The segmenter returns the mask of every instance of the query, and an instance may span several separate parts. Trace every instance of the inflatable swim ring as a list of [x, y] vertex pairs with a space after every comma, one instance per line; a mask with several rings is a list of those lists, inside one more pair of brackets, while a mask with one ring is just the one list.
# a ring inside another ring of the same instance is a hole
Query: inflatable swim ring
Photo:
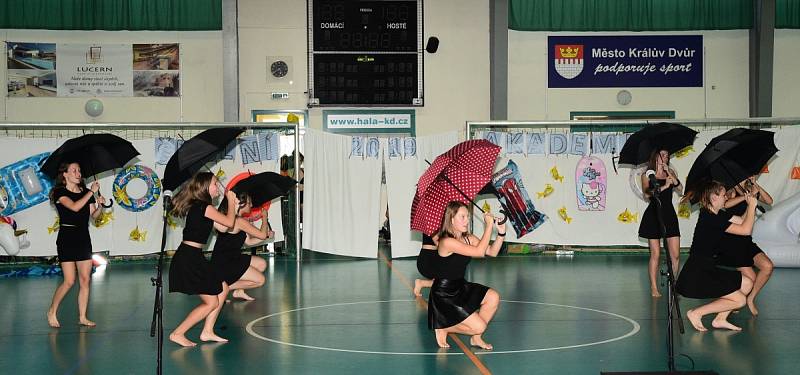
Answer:
[[[156, 173], [150, 168], [143, 165], [134, 165], [126, 168], [118, 173], [113, 183], [113, 194], [118, 204], [123, 208], [132, 212], [141, 212], [155, 205], [160, 197], [162, 190], [162, 185], [160, 180]], [[147, 191], [142, 197], [136, 198], [130, 196], [126, 189], [128, 184], [135, 179], [141, 179], [147, 186]]]

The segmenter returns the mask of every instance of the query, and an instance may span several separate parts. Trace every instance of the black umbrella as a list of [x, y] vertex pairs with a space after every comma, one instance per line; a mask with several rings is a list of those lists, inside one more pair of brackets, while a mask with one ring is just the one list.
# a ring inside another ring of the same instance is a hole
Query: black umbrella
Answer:
[[82, 175], [90, 176], [121, 167], [140, 154], [129, 141], [112, 134], [88, 134], [67, 140], [48, 157], [40, 167], [40, 171], [55, 180], [60, 164], [77, 162], [81, 168]]
[[258, 207], [274, 199], [288, 194], [290, 190], [297, 182], [292, 178], [272, 172], [263, 172], [252, 175], [238, 182], [238, 183], [230, 189], [237, 194], [246, 193], [252, 200], [252, 207]]
[[624, 144], [620, 152], [619, 163], [624, 164], [638, 165], [647, 162], [654, 150], [666, 150], [671, 154], [676, 152], [693, 144], [696, 136], [697, 132], [683, 125], [663, 122], [645, 126], [631, 135]]
[[182, 144], [169, 160], [166, 166], [162, 182], [165, 191], [171, 191], [177, 189], [181, 184], [189, 179], [220, 152], [224, 150], [227, 145], [236, 139], [245, 129], [241, 128], [225, 127], [227, 128], [214, 128], [206, 130], [188, 140]]
[[[686, 192], [698, 190], [704, 181], [715, 180], [723, 184], [728, 188], [735, 186], [749, 177], [760, 173], [763, 167], [778, 150], [774, 143], [774, 133], [769, 131], [753, 129], [737, 128], [730, 130], [723, 134], [712, 139], [694, 162], [687, 177], [686, 184]], [[693, 200], [695, 203], [699, 196], [695, 193]]]

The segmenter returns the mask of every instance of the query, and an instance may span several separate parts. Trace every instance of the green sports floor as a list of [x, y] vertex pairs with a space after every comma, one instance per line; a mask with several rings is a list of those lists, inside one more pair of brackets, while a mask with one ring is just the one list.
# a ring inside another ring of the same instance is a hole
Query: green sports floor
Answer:
[[[165, 339], [163, 363], [164, 374], [597, 374], [604, 372], [667, 371], [666, 298], [651, 299], [647, 282], [645, 254], [599, 254], [506, 256], [472, 261], [467, 279], [496, 288], [504, 301], [484, 337], [495, 349], [492, 353], [465, 346], [469, 338], [449, 339], [451, 350], [438, 350], [432, 332], [427, 329], [425, 303], [412, 297], [411, 284], [417, 276], [415, 258], [395, 260], [362, 260], [307, 253], [301, 264], [287, 256], [268, 257], [267, 285], [249, 292], [257, 301], [226, 303], [218, 323], [217, 333], [231, 340], [225, 344], [201, 344], [194, 348], [182, 348]], [[60, 276], [0, 279], [0, 293], [3, 297], [0, 330], [0, 374], [153, 374], [156, 369], [156, 340], [149, 335], [155, 293], [149, 279], [154, 275], [154, 262], [113, 262], [93, 275], [89, 317], [99, 324], [94, 329], [77, 326], [76, 285], [67, 297], [59, 313], [62, 329], [50, 329], [44, 315]], [[686, 333], [675, 333], [677, 370], [713, 370], [721, 374], [797, 374], [800, 364], [800, 269], [777, 269], [757, 301], [761, 314], [755, 319], [746, 309], [732, 316], [732, 322], [743, 327], [743, 332], [711, 330], [705, 333], [695, 332], [685, 319]], [[165, 294], [165, 334], [172, 330], [197, 302], [197, 298], [178, 294]], [[703, 301], [680, 299], [684, 311]], [[186, 337], [197, 342], [200, 328], [195, 327]]]

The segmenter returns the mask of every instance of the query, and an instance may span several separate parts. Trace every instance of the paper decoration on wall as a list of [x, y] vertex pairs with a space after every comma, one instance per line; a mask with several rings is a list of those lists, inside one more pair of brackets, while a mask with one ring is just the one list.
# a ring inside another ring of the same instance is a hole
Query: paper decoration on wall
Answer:
[[47, 152], [28, 157], [0, 168], [0, 195], [2, 195], [3, 208], [0, 211], [0, 215], [7, 216], [34, 206], [49, 200], [48, 195], [52, 187], [52, 183], [49, 178], [39, 171], [39, 165], [51, 154]]
[[693, 146], [690, 145], [674, 153], [674, 157], [679, 159], [685, 157], [690, 153], [693, 151]]
[[48, 234], [50, 234], [54, 233], [58, 231], [60, 226], [60, 219], [58, 215], [56, 215], [55, 218], [54, 222], [52, 226], [47, 227]]
[[552, 185], [546, 182], [544, 190], [541, 192], [537, 192], [537, 198], [540, 199], [546, 197], [550, 195], [554, 192], [554, 189]]
[[236, 140], [235, 140], [231, 142], [230, 142], [220, 154], [219, 159], [228, 160], [234, 160], [235, 158], [235, 154]]
[[172, 228], [173, 230], [177, 228], [178, 224], [175, 219], [171, 214], [168, 214], [166, 217], [167, 221], [167, 224], [171, 230]]
[[606, 171], [605, 166], [602, 160], [594, 156], [583, 156], [577, 164], [575, 178], [578, 209], [582, 211], [604, 211], [606, 204]]
[[350, 158], [355, 157], [363, 158], [364, 154], [364, 141], [363, 137], [355, 136], [351, 136], [351, 151], [349, 156]]
[[559, 217], [565, 222], [569, 224], [572, 220], [572, 217], [568, 216], [566, 207], [564, 206], [562, 206], [558, 211]]
[[792, 168], [791, 173], [791, 179], [800, 179], [800, 167], [796, 166]]
[[527, 149], [527, 155], [542, 155], [546, 153], [545, 144], [545, 133], [536, 132], [536, 133], [526, 133]]
[[396, 159], [402, 157], [402, 143], [400, 137], [390, 137], [388, 140], [388, 155], [389, 159]]
[[512, 226], [517, 234], [518, 239], [529, 233], [541, 225], [548, 218], [544, 214], [536, 210], [525, 188], [517, 166], [514, 162], [510, 160], [506, 167], [498, 171], [493, 175], [492, 180], [493, 185], [498, 193], [498, 199], [507, 217], [511, 222]]
[[525, 150], [524, 143], [525, 140], [523, 132], [510, 132], [506, 133], [506, 148], [507, 154], [512, 155], [522, 154]]
[[257, 134], [260, 155], [262, 160], [278, 160], [280, 152], [279, 139], [280, 137], [278, 133], [273, 131], [266, 132], [262, 132]]
[[691, 213], [691, 208], [689, 203], [687, 202], [681, 202], [679, 205], [678, 211], [678, 215], [680, 218], [687, 219], [690, 217]]
[[613, 133], [592, 133], [591, 148], [592, 154], [609, 154], [614, 153], [617, 149], [617, 135]]
[[365, 145], [365, 157], [367, 158], [378, 159], [380, 152], [380, 140], [376, 137], [367, 137]]
[[586, 155], [588, 147], [588, 134], [584, 133], [571, 133], [569, 153], [573, 155]]
[[569, 146], [568, 141], [567, 134], [561, 133], [551, 133], [549, 136], [549, 154], [563, 154], [567, 152]]
[[113, 210], [102, 210], [102, 211], [98, 217], [94, 220], [94, 223], [95, 227], [100, 228], [106, 225], [111, 222], [114, 218], [113, 214]]
[[242, 157], [242, 163], [245, 165], [261, 161], [260, 152], [258, 142], [258, 135], [249, 135], [251, 136], [242, 137], [238, 139], [239, 145], [240, 153]]
[[628, 208], [625, 209], [625, 210], [618, 215], [617, 220], [623, 223], [633, 223], [638, 221], [638, 213], [634, 214], [635, 213], [630, 212]]
[[154, 139], [155, 151], [155, 156], [156, 164], [161, 165], [166, 165], [171, 157], [177, 150], [177, 140], [172, 138], [162, 137], [158, 137]]
[[147, 231], [140, 231], [138, 225], [130, 232], [129, 236], [129, 240], [139, 242], [144, 242], [146, 241]]
[[408, 137], [410, 138], [404, 138], [403, 141], [404, 157], [407, 158], [412, 157], [416, 157], [417, 155], [417, 145], [416, 138]]
[[550, 173], [553, 179], [563, 183], [563, 181], [564, 177], [560, 175], [559, 170], [558, 172], [557, 166], [555, 166], [550, 169]]

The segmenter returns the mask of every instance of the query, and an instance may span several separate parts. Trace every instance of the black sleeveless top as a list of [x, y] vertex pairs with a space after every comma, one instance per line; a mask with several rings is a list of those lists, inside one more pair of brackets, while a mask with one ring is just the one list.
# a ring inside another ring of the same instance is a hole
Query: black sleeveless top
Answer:
[[202, 244], [206, 244], [209, 236], [213, 227], [213, 220], [205, 217], [205, 211], [208, 204], [204, 202], [196, 202], [192, 204], [187, 213], [185, 221], [185, 225], [183, 231], [183, 241], [190, 241]]
[[67, 225], [77, 227], [88, 227], [89, 223], [90, 209], [90, 204], [95, 203], [94, 196], [91, 196], [85, 205], [81, 209], [76, 212], [68, 208], [59, 202], [60, 197], [65, 196], [75, 202], [81, 199], [86, 195], [88, 190], [84, 189], [79, 193], [75, 193], [62, 186], [53, 189], [53, 198], [58, 213], [60, 225]]
[[443, 257], [437, 253], [438, 259], [437, 270], [438, 268], [438, 278], [454, 280], [459, 279], [463, 279], [465, 275], [467, 265], [468, 265], [472, 258], [470, 257], [455, 253], [450, 254], [449, 256]]

